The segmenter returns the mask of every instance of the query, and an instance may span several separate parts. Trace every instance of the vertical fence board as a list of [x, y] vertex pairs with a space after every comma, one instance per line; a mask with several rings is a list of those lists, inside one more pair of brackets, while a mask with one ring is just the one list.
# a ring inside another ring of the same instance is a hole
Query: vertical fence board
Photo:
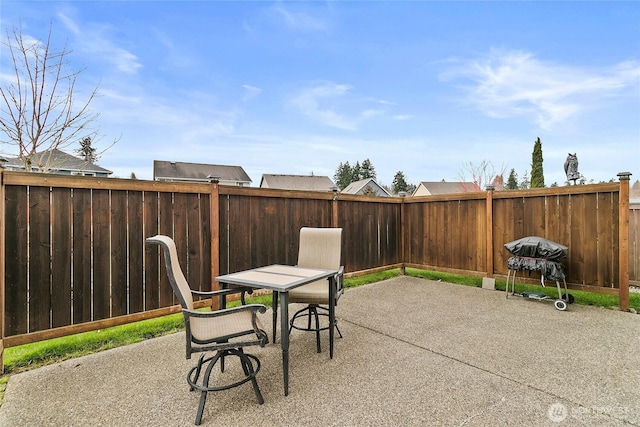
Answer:
[[596, 277], [596, 282], [599, 286], [608, 287], [613, 287], [613, 273], [612, 269], [613, 251], [613, 235], [612, 237], [613, 225], [611, 220], [612, 204], [612, 197], [611, 193], [599, 193], [596, 195], [597, 207], [596, 218], [598, 253], [598, 258], [605, 262], [593, 263]]
[[51, 327], [59, 327], [71, 324], [72, 316], [72, 266], [71, 262], [72, 256], [71, 215], [71, 189], [59, 188], [52, 188], [52, 195], [52, 259], [52, 274], [51, 301], [53, 309], [51, 315]]
[[[187, 213], [188, 195], [184, 193], [173, 193], [173, 224], [174, 240], [176, 244], [178, 255], [178, 260], [185, 276], [189, 278], [188, 264], [189, 252], [187, 230]], [[167, 284], [167, 287], [161, 290], [161, 306], [165, 307], [173, 305], [176, 301], [170, 284]]]
[[[591, 258], [590, 254], [598, 254], [602, 248], [601, 242], [599, 242], [597, 237], [598, 229], [597, 218], [598, 220], [597, 209], [597, 201], [596, 194], [583, 195], [582, 221], [583, 225], [582, 229], [583, 235], [583, 251], [585, 259]], [[583, 265], [583, 272], [585, 283], [587, 282], [588, 278], [593, 277], [594, 279], [592, 283], [599, 286], [603, 284], [597, 282], [597, 263], [593, 262], [585, 261]]]
[[[615, 267], [613, 270], [613, 279], [614, 287], [618, 288], [620, 284], [620, 275], [619, 268], [620, 256], [619, 252], [620, 248], [619, 238], [615, 238], [613, 246], [613, 264]], [[619, 217], [620, 205], [620, 193], [616, 191], [613, 195], [612, 211], [611, 214], [612, 215], [611, 220], [613, 224], [613, 230], [614, 236], [619, 236], [619, 231], [620, 225], [618, 221]]]
[[92, 295], [92, 234], [91, 228], [92, 206], [92, 191], [85, 189], [73, 189], [72, 200], [73, 235], [72, 240], [73, 261], [72, 265], [73, 283], [73, 324], [79, 324], [92, 321], [92, 305], [93, 300]]
[[93, 260], [93, 320], [108, 319], [111, 314], [110, 310], [111, 306], [111, 291], [110, 284], [111, 276], [110, 272], [111, 258], [110, 223], [110, 190], [93, 190]]
[[573, 195], [570, 202], [571, 206], [570, 216], [571, 220], [571, 239], [569, 247], [570, 257], [569, 270], [570, 282], [585, 284], [584, 269], [584, 248], [583, 244], [584, 238], [584, 227], [582, 223], [584, 212], [584, 195]]
[[[200, 200], [198, 194], [187, 194], [185, 202], [187, 246], [188, 259], [186, 265], [186, 278], [191, 287], [200, 291], [209, 290], [209, 284], [203, 281], [202, 272], [200, 267], [203, 263], [203, 257], [204, 253], [203, 248], [202, 232], [200, 220]], [[211, 245], [208, 241], [206, 245]]]
[[219, 211], [218, 215], [219, 221], [218, 225], [219, 229], [217, 233], [219, 240], [219, 274], [229, 274], [230, 256], [230, 252], [231, 250], [229, 240], [229, 236], [231, 224], [231, 220], [229, 214], [230, 195], [226, 194], [220, 194], [218, 207]]
[[5, 332], [5, 336], [9, 336], [28, 333], [27, 286], [27, 271], [25, 267], [28, 263], [27, 250], [27, 186], [5, 186], [5, 258]]
[[[160, 245], [145, 245], [144, 254], [145, 254], [144, 267], [144, 306], [145, 310], [151, 310], [159, 308], [160, 304], [160, 277], [167, 275], [161, 270], [163, 267], [160, 260]], [[144, 236], [145, 238], [154, 236], [160, 233], [159, 224], [159, 195], [157, 192], [145, 191], [143, 194], [143, 218]]]
[[[159, 223], [159, 233], [163, 235], [167, 235], [175, 239], [177, 236], [176, 245], [177, 248], [182, 248], [179, 241], [180, 237], [175, 230], [174, 225], [175, 214], [174, 212], [173, 193], [159, 193], [159, 210], [160, 214]], [[173, 292], [163, 265], [159, 276], [158, 299], [158, 307], [164, 307], [172, 305], [173, 301]]]
[[493, 230], [492, 230], [494, 242], [493, 250], [494, 266], [494, 270], [496, 273], [505, 274], [507, 270], [507, 261], [510, 255], [508, 254], [503, 245], [508, 242], [508, 229], [512, 223], [511, 217], [512, 211], [507, 209], [508, 201], [504, 199], [498, 199], [494, 198], [493, 201]]
[[127, 215], [127, 195], [126, 191], [118, 190], [111, 190], [111, 196], [110, 217], [111, 228], [111, 317], [128, 314], [128, 312], [127, 253], [127, 224], [128, 220]]
[[144, 268], [144, 253], [145, 237], [143, 233], [143, 207], [142, 192], [138, 191], [129, 191], [127, 195], [127, 238], [128, 254], [127, 265], [128, 287], [129, 304], [128, 313], [135, 313], [144, 311], [144, 278], [143, 274]]
[[211, 204], [211, 194], [201, 194], [199, 201], [199, 212], [200, 238], [201, 262], [199, 268], [200, 281], [202, 284], [202, 291], [209, 291], [213, 289], [212, 276], [212, 266], [210, 261], [212, 258], [212, 245], [209, 243], [212, 241], [211, 216], [212, 213], [210, 208]]
[[629, 270], [630, 280], [636, 282], [636, 286], [640, 285], [640, 207], [635, 206], [630, 210], [629, 227], [630, 233], [629, 242]]
[[50, 187], [31, 187], [29, 191], [29, 332], [45, 330], [50, 327], [51, 290], [50, 273], [51, 275], [50, 258], [51, 241], [50, 230]]
[[472, 242], [471, 249], [471, 254], [467, 254], [469, 261], [466, 268], [471, 271], [488, 271], [486, 247], [487, 231], [486, 225], [487, 221], [486, 214], [486, 203], [482, 200], [475, 200], [468, 203], [468, 207], [465, 212], [467, 216], [468, 229], [475, 231], [475, 235], [470, 237], [468, 241]]
[[524, 234], [527, 236], [545, 236], [546, 208], [546, 197], [528, 197], [527, 199], [523, 198], [523, 212], [524, 222], [523, 220]]
[[[228, 249], [229, 255], [227, 268], [229, 272], [235, 272], [250, 268], [252, 259], [252, 235], [251, 222], [253, 218], [253, 208], [252, 198], [245, 196], [232, 196], [228, 202], [229, 211], [228, 216], [229, 225], [228, 232]], [[221, 272], [223, 271], [221, 265]]]

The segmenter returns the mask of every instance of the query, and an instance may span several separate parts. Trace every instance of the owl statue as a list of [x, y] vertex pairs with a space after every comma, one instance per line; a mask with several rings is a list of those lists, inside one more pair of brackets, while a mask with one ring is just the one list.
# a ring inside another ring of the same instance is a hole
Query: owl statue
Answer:
[[578, 171], [578, 161], [577, 157], [575, 153], [573, 154], [569, 153], [567, 158], [564, 164], [564, 168], [568, 181], [573, 181], [574, 185], [576, 185], [576, 180], [580, 179], [580, 174]]

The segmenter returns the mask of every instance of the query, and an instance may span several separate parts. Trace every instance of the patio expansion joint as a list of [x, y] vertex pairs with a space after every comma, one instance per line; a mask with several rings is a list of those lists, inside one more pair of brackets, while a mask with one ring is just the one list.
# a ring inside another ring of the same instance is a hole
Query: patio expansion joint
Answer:
[[[522, 382], [503, 374], [486, 369], [455, 357], [441, 352], [386, 333], [353, 321], [341, 318], [342, 321], [364, 329], [421, 350], [427, 351], [433, 354], [462, 364], [469, 367], [486, 373], [493, 376], [498, 377], [513, 383], [530, 389], [562, 401], [568, 402], [576, 406], [595, 413], [599, 413], [613, 419], [633, 425], [640, 426], [640, 425], [632, 423], [625, 419], [611, 414], [607, 414], [588, 407], [580, 403], [575, 401], [540, 388], [533, 385]], [[469, 420], [464, 420], [462, 426]], [[498, 403], [501, 403], [505, 400], [502, 400]], [[495, 406], [496, 403], [490, 406]]]

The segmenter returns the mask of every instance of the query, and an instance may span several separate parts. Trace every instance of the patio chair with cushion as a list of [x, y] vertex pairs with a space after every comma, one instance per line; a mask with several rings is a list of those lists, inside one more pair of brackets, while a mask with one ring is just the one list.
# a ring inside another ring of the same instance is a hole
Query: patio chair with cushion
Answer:
[[[187, 381], [191, 390], [199, 390], [201, 395], [195, 421], [196, 425], [200, 425], [208, 392], [229, 389], [251, 381], [258, 401], [261, 405], [264, 401], [256, 380], [256, 375], [260, 368], [260, 361], [256, 356], [243, 352], [244, 347], [258, 345], [262, 347], [267, 344], [268, 338], [257, 316], [257, 312], [264, 313], [266, 309], [265, 305], [252, 304], [214, 311], [194, 311], [194, 296], [209, 298], [220, 297], [235, 293], [241, 293], [242, 289], [230, 289], [207, 292], [196, 291], [191, 289], [179, 265], [175, 242], [169, 236], [157, 235], [146, 239], [148, 244], [156, 244], [162, 247], [169, 281], [182, 308], [186, 332], [186, 358], [190, 360], [192, 353], [202, 352], [197, 364], [188, 372]], [[225, 369], [225, 357], [234, 356], [238, 358], [244, 375], [232, 377], [232, 383], [220, 384], [210, 384], [212, 372], [218, 361], [222, 373]]]
[[[341, 264], [341, 242], [342, 228], [315, 228], [303, 227], [300, 231], [299, 249], [297, 266], [302, 267], [332, 270], [337, 270], [338, 273], [335, 278], [337, 285], [334, 307], [344, 291], [343, 280], [343, 268]], [[289, 293], [289, 304], [297, 303], [308, 304], [297, 312], [291, 317], [289, 333], [294, 329], [316, 332], [317, 353], [321, 353], [320, 332], [329, 329], [333, 323], [340, 337], [343, 337], [337, 326], [336, 318], [330, 318], [329, 302], [329, 286], [326, 279], [315, 282], [292, 289]], [[329, 323], [321, 323], [320, 318], [328, 318]]]

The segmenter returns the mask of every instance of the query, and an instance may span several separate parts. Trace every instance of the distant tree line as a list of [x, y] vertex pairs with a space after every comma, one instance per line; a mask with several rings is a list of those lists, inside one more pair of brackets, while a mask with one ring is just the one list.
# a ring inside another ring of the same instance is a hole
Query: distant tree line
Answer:
[[[334, 181], [337, 187], [342, 190], [352, 183], [365, 179], [371, 178], [377, 180], [375, 168], [368, 158], [361, 162], [357, 161], [352, 167], [349, 161], [339, 163], [334, 176]], [[392, 194], [398, 194], [402, 192], [411, 193], [416, 190], [416, 186], [407, 182], [404, 174], [401, 170], [395, 174], [391, 187], [379, 184]]]

